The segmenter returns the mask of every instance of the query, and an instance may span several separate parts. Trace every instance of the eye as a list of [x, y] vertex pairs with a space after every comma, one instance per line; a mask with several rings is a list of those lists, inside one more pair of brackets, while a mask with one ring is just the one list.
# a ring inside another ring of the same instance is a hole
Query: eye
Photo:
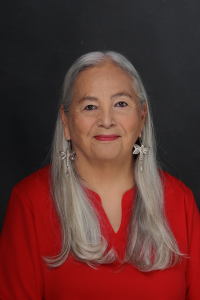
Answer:
[[124, 107], [128, 105], [126, 102], [122, 101], [121, 101], [117, 103], [116, 102], [115, 106], [120, 107]]
[[93, 110], [97, 108], [95, 105], [88, 105], [83, 109], [86, 110]]

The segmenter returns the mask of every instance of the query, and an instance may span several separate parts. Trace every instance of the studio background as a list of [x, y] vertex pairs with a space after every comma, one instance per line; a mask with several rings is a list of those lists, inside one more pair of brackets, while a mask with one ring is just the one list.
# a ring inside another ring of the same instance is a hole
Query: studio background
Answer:
[[151, 102], [158, 145], [158, 155], [165, 170], [181, 180], [192, 189], [197, 203], [200, 209], [200, 161], [199, 157], [200, 97], [200, 1], [144, 0], [103, 0], [99, 1], [89, 0], [84, 1], [70, 0], [33, 0], [1, 1], [0, 8], [0, 24], [1, 44], [0, 67], [1, 73], [0, 88], [1, 92], [0, 125], [0, 187], [1, 191], [0, 218], [0, 231], [12, 188], [22, 179], [48, 163], [50, 149], [54, 128], [63, 78], [68, 68], [79, 56], [88, 52], [102, 50], [112, 50], [122, 53], [133, 63], [142, 78]]

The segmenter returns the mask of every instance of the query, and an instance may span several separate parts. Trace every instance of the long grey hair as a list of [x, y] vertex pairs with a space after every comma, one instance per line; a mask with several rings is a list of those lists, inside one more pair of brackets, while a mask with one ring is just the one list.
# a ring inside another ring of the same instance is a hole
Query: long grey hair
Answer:
[[[67, 73], [64, 80], [61, 102], [60, 105], [63, 105], [66, 116], [69, 114], [74, 84], [78, 76], [82, 71], [87, 69], [109, 61], [126, 72], [132, 79], [134, 88], [137, 94], [141, 109], [146, 101], [147, 109], [147, 115], [142, 135], [143, 144], [150, 147], [149, 157], [144, 159], [143, 166], [143, 170], [141, 173], [139, 159], [135, 159], [133, 171], [137, 193], [129, 225], [129, 230], [128, 239], [124, 261], [132, 264], [142, 271], [149, 271], [166, 268], [177, 263], [182, 254], [180, 252], [176, 241], [171, 231], [166, 218], [164, 208], [164, 185], [161, 173], [159, 171], [156, 156], [156, 148], [153, 127], [149, 107], [147, 95], [140, 78], [137, 72], [131, 63], [123, 56], [115, 52], [93, 52], [82, 56], [73, 64]], [[116, 259], [116, 254], [114, 249], [108, 249], [106, 239], [102, 236], [99, 222], [98, 213], [97, 213], [85, 194], [83, 185], [77, 172], [73, 161], [69, 161], [69, 167], [70, 177], [66, 178], [66, 166], [60, 157], [60, 151], [65, 151], [71, 148], [71, 142], [65, 139], [60, 113], [58, 114], [52, 150], [51, 177], [51, 187], [53, 199], [60, 222], [62, 237], [62, 248], [60, 254], [55, 257], [50, 257], [45, 259], [48, 265], [52, 267], [57, 267], [63, 264], [71, 253], [80, 261], [84, 262], [90, 265], [110, 263]], [[152, 253], [155, 255], [152, 260]]]

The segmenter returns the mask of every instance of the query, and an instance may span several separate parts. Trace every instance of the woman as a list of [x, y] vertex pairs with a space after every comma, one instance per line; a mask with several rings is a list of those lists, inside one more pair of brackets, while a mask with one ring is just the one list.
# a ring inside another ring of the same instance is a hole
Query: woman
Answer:
[[1, 239], [1, 271], [0, 278], [1, 285], [0, 299], [6, 299], [165, 299], [200, 299], [199, 281], [200, 277], [200, 219], [198, 210], [191, 191], [181, 182], [168, 174], [158, 169], [152, 124], [146, 93], [137, 72], [126, 58], [114, 52], [95, 52], [84, 55], [72, 65], [65, 78], [53, 145], [51, 165], [40, 170], [23, 180], [14, 188], [8, 207]]

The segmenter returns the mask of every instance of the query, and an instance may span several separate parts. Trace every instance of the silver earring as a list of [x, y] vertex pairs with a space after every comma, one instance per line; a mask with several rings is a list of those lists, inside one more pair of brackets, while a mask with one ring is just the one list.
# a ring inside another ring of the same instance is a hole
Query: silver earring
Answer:
[[66, 159], [66, 166], [67, 172], [66, 170], [66, 175], [67, 177], [71, 176], [69, 174], [69, 159], [74, 161], [75, 159], [75, 153], [77, 152], [73, 151], [70, 151], [69, 148], [66, 152], [66, 153], [62, 151], [60, 151], [61, 159], [64, 160]]
[[143, 169], [142, 165], [143, 159], [143, 155], [144, 155], [148, 156], [149, 154], [150, 147], [145, 147], [142, 143], [142, 141], [140, 137], [140, 142], [141, 146], [137, 145], [138, 144], [134, 144], [135, 151], [134, 149], [133, 154], [139, 154], [140, 152], [140, 158], [139, 156], [140, 164], [140, 168], [141, 172]]

